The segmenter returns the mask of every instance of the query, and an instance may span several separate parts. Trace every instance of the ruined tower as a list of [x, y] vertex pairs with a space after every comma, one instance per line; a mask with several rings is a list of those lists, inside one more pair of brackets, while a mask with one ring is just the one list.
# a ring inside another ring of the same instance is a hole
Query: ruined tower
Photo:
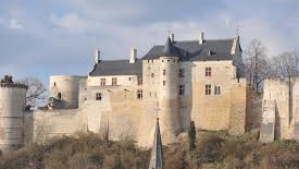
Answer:
[[0, 148], [2, 152], [5, 152], [17, 148], [22, 147], [24, 143], [24, 115], [26, 96], [27, 86], [22, 84], [13, 83], [11, 76], [6, 76], [2, 81], [1, 79], [0, 88]]
[[173, 38], [168, 37], [165, 46], [163, 50], [163, 56], [160, 57], [160, 90], [161, 92], [159, 98], [159, 114], [161, 127], [161, 131], [163, 136], [163, 142], [167, 144], [173, 142], [176, 136], [180, 131], [179, 111], [178, 92], [178, 62], [179, 58], [178, 49], [174, 46], [174, 42]]

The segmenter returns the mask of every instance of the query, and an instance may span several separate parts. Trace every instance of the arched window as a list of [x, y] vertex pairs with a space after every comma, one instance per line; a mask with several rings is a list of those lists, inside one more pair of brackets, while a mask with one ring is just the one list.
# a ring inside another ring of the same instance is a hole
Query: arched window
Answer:
[[62, 94], [59, 92], [57, 96], [57, 97], [60, 101], [62, 98]]

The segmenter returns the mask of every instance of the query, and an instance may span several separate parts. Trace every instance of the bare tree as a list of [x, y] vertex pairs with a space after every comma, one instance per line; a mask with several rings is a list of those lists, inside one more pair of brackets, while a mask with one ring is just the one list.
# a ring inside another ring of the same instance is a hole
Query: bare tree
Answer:
[[28, 77], [26, 78], [21, 80], [18, 82], [24, 84], [28, 86], [28, 90], [26, 94], [26, 105], [27, 107], [31, 107], [38, 106], [48, 99], [48, 94], [47, 89], [44, 85], [39, 79], [32, 77]]
[[299, 74], [298, 66], [299, 64], [299, 57], [297, 53], [295, 52], [285, 52], [280, 55], [273, 58], [273, 66], [275, 66], [276, 76], [282, 79], [286, 79], [290, 80], [292, 78], [290, 77], [298, 76]]
[[245, 49], [245, 57], [244, 61], [245, 67], [245, 75], [251, 87], [254, 88], [257, 93], [260, 92], [261, 87], [264, 80], [268, 75], [268, 69], [267, 65], [268, 65], [266, 52], [266, 48], [262, 45], [261, 41], [257, 40], [252, 40], [249, 45], [247, 49], [246, 51]]

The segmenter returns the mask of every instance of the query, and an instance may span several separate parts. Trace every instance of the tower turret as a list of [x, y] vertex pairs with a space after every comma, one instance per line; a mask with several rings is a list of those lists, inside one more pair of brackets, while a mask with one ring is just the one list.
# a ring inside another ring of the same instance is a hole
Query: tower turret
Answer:
[[14, 83], [11, 76], [5, 76], [5, 78], [1, 80], [0, 87], [0, 148], [2, 152], [6, 152], [12, 149], [22, 147], [24, 143], [24, 114], [26, 98], [27, 87], [26, 85]]
[[178, 68], [179, 54], [178, 49], [174, 46], [174, 42], [172, 42], [170, 37], [168, 37], [165, 46], [163, 50], [163, 56], [160, 57], [160, 75], [161, 73], [160, 80], [160, 89], [161, 93], [159, 99], [159, 116], [161, 120], [161, 130], [163, 138], [163, 142], [167, 144], [173, 142], [176, 136], [180, 131], [179, 110], [178, 112], [179, 107], [178, 96]]

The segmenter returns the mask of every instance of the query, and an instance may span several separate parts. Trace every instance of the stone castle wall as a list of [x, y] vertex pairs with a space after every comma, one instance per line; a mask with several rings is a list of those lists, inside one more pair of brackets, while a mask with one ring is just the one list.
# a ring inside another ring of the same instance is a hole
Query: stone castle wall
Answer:
[[[78, 89], [78, 109], [60, 110], [30, 112], [26, 114], [25, 122], [26, 126], [26, 137], [28, 142], [40, 140], [44, 141], [53, 136], [69, 135], [79, 132], [89, 132], [100, 133], [102, 137], [108, 138], [112, 140], [122, 140], [126, 139], [135, 140], [141, 146], [150, 146], [149, 137], [153, 137], [154, 129], [156, 118], [160, 118], [163, 143], [169, 143], [173, 142], [175, 138], [167, 138], [165, 133], [170, 132], [176, 135], [187, 131], [191, 120], [194, 120], [197, 128], [205, 130], [226, 130], [233, 134], [241, 134], [245, 132], [247, 102], [247, 88], [245, 79], [236, 79], [235, 74], [236, 70], [231, 61], [181, 62], [177, 63], [173, 62], [169, 63], [167, 57], [164, 62], [160, 59], [154, 60], [143, 60], [143, 85], [137, 85], [137, 75], [131, 76], [109, 76], [90, 77], [77, 80], [76, 89]], [[209, 66], [212, 70], [211, 78], [205, 75], [205, 68]], [[211, 85], [211, 95], [205, 95], [205, 85]], [[184, 85], [184, 95], [178, 95], [178, 89], [179, 85]], [[109, 81], [114, 77], [118, 79], [117, 85], [112, 86]], [[215, 95], [215, 86], [220, 86], [221, 90], [220, 95]], [[178, 77], [178, 69], [184, 69], [184, 77]], [[106, 86], [100, 86], [100, 78], [106, 78]], [[143, 90], [143, 95], [142, 99], [137, 97], [137, 90]], [[55, 79], [56, 87], [60, 84], [59, 80], [64, 78]], [[101, 100], [96, 100], [96, 94], [101, 94]], [[175, 68], [169, 64], [177, 64]], [[163, 70], [166, 70], [166, 75], [163, 75]], [[177, 111], [174, 115], [173, 107]], [[64, 87], [59, 90], [65, 91]], [[167, 73], [172, 73], [169, 77]], [[52, 79], [51, 86], [54, 82]], [[43, 123], [42, 127], [38, 126]], [[39, 136], [42, 132], [43, 136]]]
[[[269, 124], [264, 122], [273, 121], [274, 133], [263, 133], [263, 130], [261, 130], [261, 135], [265, 134], [271, 136], [271, 140], [278, 139], [295, 139], [299, 140], [298, 137], [299, 121], [298, 117], [299, 113], [299, 78], [292, 78], [290, 82], [287, 80], [273, 79], [269, 79], [265, 80], [264, 85], [263, 106], [263, 110], [262, 123], [261, 128], [267, 128], [269, 129], [273, 127], [266, 124]], [[264, 138], [260, 141], [265, 142], [269, 142], [269, 138]], [[267, 113], [269, 112], [276, 112], [274, 113]], [[268, 104], [266, 103], [274, 103], [272, 104]], [[272, 134], [274, 136], [272, 139]]]

